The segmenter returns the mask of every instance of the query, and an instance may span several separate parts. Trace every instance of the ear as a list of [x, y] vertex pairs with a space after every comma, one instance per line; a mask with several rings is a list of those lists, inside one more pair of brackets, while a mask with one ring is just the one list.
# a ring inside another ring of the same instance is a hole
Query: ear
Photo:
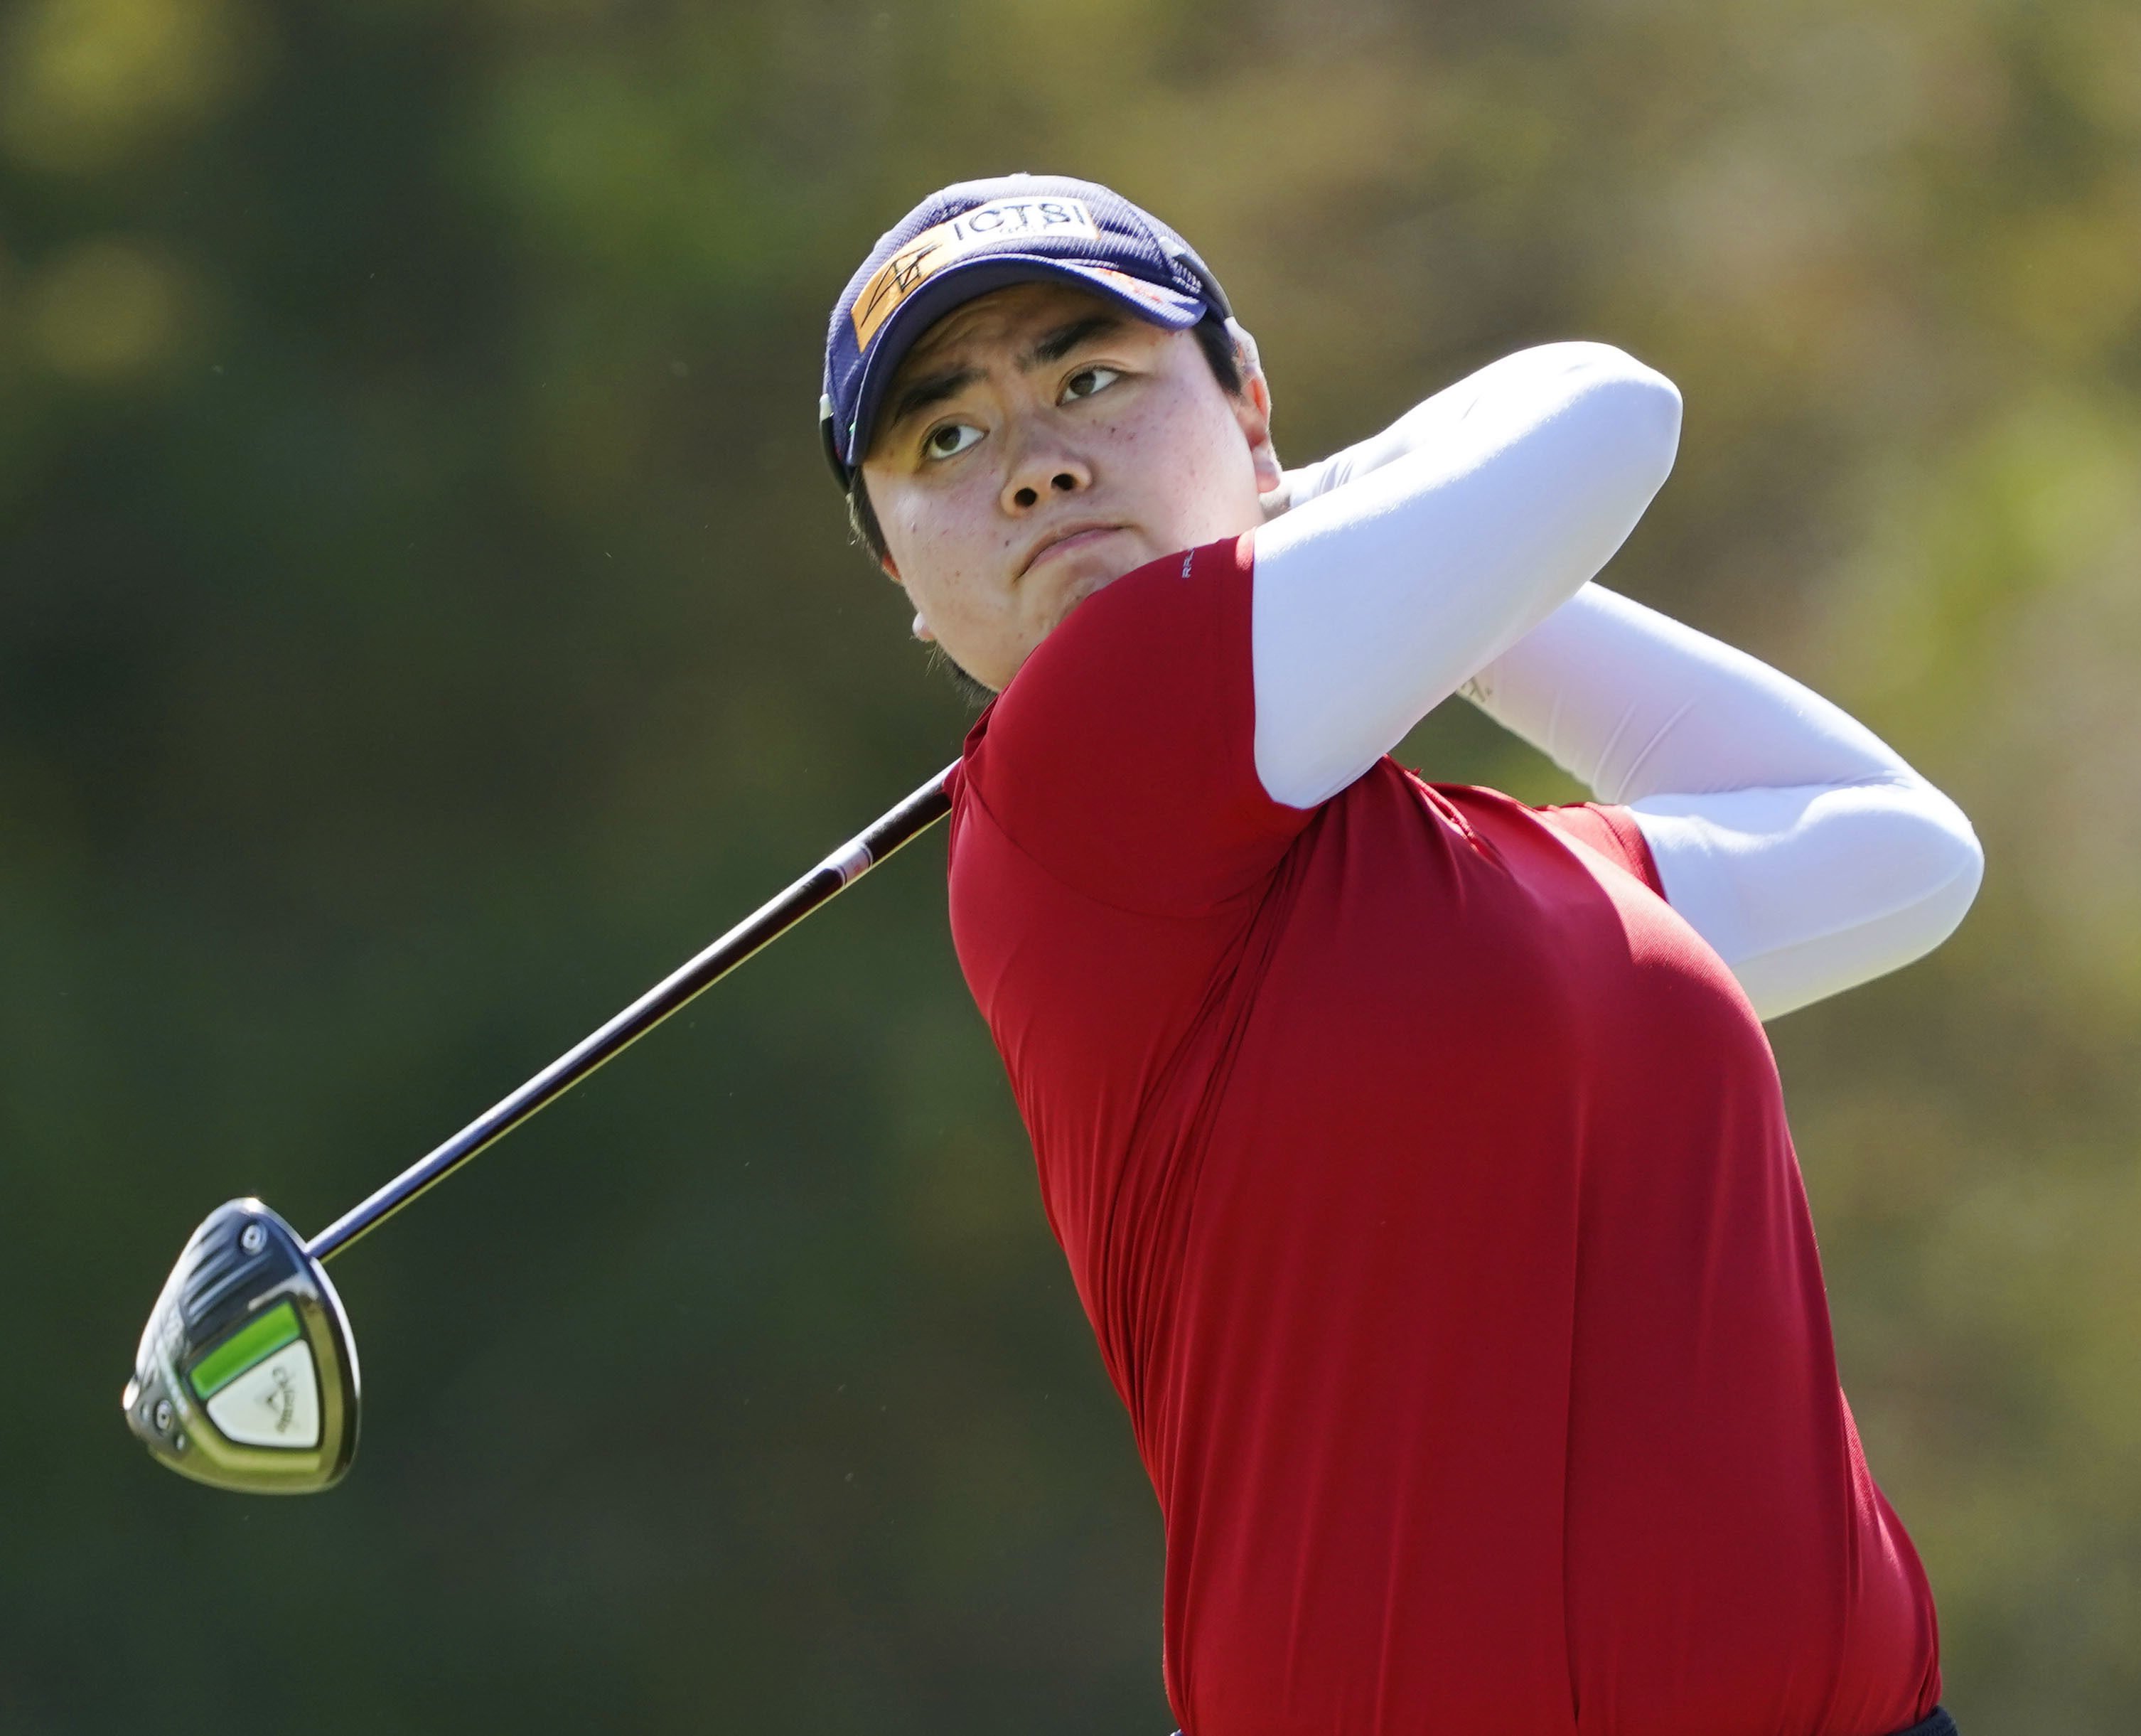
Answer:
[[1249, 448], [1259, 494], [1267, 494], [1282, 486], [1285, 475], [1271, 435], [1272, 400], [1268, 381], [1262, 370], [1254, 340], [1245, 330], [1229, 322], [1237, 340], [1237, 353], [1242, 366], [1243, 386], [1240, 396], [1232, 401], [1234, 415]]
[[[936, 636], [918, 609], [913, 619], [912, 631], [913, 638], [924, 642], [933, 642]], [[888, 553], [879, 558], [880, 567], [888, 578], [896, 583], [904, 584], [895, 563]]]

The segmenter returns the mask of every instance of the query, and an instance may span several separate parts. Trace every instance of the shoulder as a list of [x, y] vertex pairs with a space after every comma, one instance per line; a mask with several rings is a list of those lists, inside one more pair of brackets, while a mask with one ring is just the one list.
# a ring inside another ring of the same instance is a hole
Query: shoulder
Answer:
[[1243, 890], [1297, 829], [1302, 816], [1271, 803], [1254, 772], [1248, 539], [1241, 537], [1172, 554], [1128, 573], [1081, 602], [1028, 658], [970, 735], [963, 761], [965, 789], [1010, 842], [1056, 878], [1090, 896], [1138, 910], [1201, 909]]
[[1249, 684], [1249, 539], [1244, 536], [1169, 555], [1132, 571], [1082, 601], [1030, 655], [969, 735], [962, 761], [970, 783], [1011, 826], [1038, 784], [1061, 799], [1095, 779], [1119, 795], [1124, 779], [1161, 770], [1187, 755], [1225, 757], [1237, 736], [1244, 741], [1254, 713]]
[[[1013, 726], [1028, 715], [1061, 704], [1087, 711], [1127, 700], [1134, 710], [1164, 703], [1166, 690], [1234, 672], [1213, 665], [1238, 644], [1247, 652], [1253, 539], [1245, 536], [1169, 554], [1130, 572], [1083, 600], [1027, 658], [1000, 697], [997, 708]], [[1152, 678], [1161, 674], [1174, 678], [1156, 689]]]

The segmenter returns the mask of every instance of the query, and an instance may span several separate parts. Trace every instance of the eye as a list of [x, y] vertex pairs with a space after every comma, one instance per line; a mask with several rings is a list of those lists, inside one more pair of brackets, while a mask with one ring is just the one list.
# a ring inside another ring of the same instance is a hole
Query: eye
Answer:
[[924, 455], [932, 460], [949, 458], [967, 449], [982, 437], [981, 430], [972, 425], [954, 422], [943, 425], [932, 430], [925, 438], [923, 443]]
[[1102, 366], [1094, 366], [1080, 369], [1070, 376], [1065, 382], [1061, 398], [1066, 401], [1090, 397], [1105, 389], [1122, 376], [1120, 370]]

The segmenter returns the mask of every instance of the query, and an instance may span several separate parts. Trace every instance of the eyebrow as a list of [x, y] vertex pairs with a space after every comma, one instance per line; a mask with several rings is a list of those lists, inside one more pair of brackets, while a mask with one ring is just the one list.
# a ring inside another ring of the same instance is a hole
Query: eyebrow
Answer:
[[898, 394], [884, 425], [890, 430], [924, 410], [952, 397], [982, 377], [981, 369], [967, 366], [925, 375], [906, 384]]
[[1038, 339], [1019, 362], [1022, 370], [1056, 361], [1091, 339], [1124, 327], [1124, 316], [1112, 312], [1101, 312], [1079, 318], [1052, 330]]
[[[983, 377], [982, 369], [965, 366], [924, 375], [903, 386], [894, 400], [884, 425], [889, 430], [920, 412], [954, 396]], [[1070, 321], [1041, 336], [1017, 361], [1022, 372], [1059, 361], [1092, 339], [1124, 327], [1125, 317], [1111, 312], [1101, 312]]]

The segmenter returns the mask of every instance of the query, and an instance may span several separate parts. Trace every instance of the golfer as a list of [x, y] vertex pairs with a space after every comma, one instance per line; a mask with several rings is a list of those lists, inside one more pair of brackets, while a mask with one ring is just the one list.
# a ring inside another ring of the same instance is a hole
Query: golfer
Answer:
[[[1761, 662], [1591, 583], [1667, 477], [1681, 427], [1675, 386], [1613, 347], [1561, 342], [1513, 355], [1437, 394], [1365, 445], [1288, 473], [1272, 447], [1271, 387], [1216, 281], [1180, 236], [1116, 194], [1085, 181], [1014, 176], [939, 191], [882, 238], [838, 302], [825, 359], [824, 435], [861, 535], [914, 607], [914, 631], [993, 697], [952, 777], [951, 922], [963, 972], [1000, 1050], [1036, 1153], [1041, 1195], [1158, 1497], [1165, 1528], [1164, 1677], [1185, 1736], [1868, 1736], [1944, 1732], [1932, 1596], [1909, 1539], [1868, 1474], [1838, 1378], [1815, 1243], [1762, 1021], [1906, 963], [1944, 939], [1972, 900], [1982, 858], [1964, 816], [1866, 728]], [[1425, 784], [1386, 756], [1418, 719], [1460, 691], [1584, 781], [1597, 802], [1538, 809], [1489, 789]]]

